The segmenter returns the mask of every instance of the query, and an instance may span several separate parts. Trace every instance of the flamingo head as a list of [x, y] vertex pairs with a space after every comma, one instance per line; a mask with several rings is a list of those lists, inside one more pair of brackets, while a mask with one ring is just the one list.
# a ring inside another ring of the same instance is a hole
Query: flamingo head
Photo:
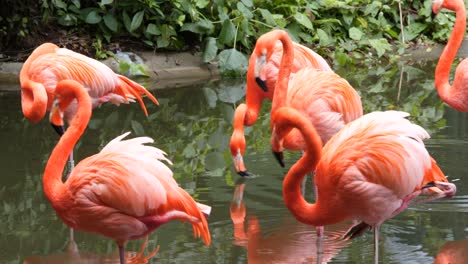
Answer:
[[274, 48], [278, 39], [277, 34], [282, 31], [273, 30], [259, 37], [256, 43], [255, 48], [253, 54], [254, 59], [255, 57], [254, 66], [254, 72], [255, 80], [258, 85], [264, 92], [268, 92], [268, 88], [266, 84], [266, 74], [265, 68], [274, 50]]
[[454, 11], [456, 11], [463, 7], [464, 10], [464, 5], [463, 0], [434, 0], [433, 2], [432, 9], [432, 13], [435, 15], [439, 13], [443, 8]]
[[276, 127], [274, 126], [272, 130], [271, 142], [272, 150], [273, 153], [276, 159], [280, 165], [281, 167], [285, 167], [284, 161], [283, 148], [283, 139], [279, 137]]

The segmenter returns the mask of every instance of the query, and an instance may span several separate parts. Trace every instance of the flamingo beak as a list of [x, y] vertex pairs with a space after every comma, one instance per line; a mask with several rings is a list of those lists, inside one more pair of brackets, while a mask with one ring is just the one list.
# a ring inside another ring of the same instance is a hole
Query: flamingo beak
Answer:
[[265, 92], [268, 92], [268, 88], [265, 81], [261, 78], [261, 74], [262, 70], [266, 64], [267, 63], [266, 58], [266, 51], [264, 51], [261, 56], [256, 59], [255, 66], [254, 74], [256, 83], [258, 84], [261, 89]]
[[264, 92], [268, 92], [268, 88], [265, 81], [260, 78], [261, 77], [256, 77], [255, 80], [256, 82], [259, 86]]
[[277, 151], [273, 151], [273, 153], [277, 161], [279, 162], [280, 166], [284, 168], [285, 167], [284, 160], [284, 156], [282, 151], [276, 152]]
[[246, 171], [242, 156], [239, 150], [237, 154], [233, 159], [233, 161], [235, 169], [238, 175], [242, 176], [243, 177], [248, 177], [253, 175]]
[[60, 109], [58, 102], [56, 98], [53, 102], [50, 112], [49, 119], [49, 121], [52, 126], [57, 133], [61, 136], [64, 134], [65, 130], [63, 120], [63, 113]]

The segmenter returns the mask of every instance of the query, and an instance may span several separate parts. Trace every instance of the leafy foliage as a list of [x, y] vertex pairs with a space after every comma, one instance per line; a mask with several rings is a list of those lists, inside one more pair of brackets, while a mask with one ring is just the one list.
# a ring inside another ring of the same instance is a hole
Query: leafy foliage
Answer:
[[[382, 59], [391, 56], [397, 52], [402, 53], [409, 42], [433, 40], [446, 41], [454, 20], [454, 14], [450, 12], [443, 12], [437, 16], [435, 22], [430, 19], [432, 1], [371, 0], [350, 0], [346, 1], [328, 0], [315, 1], [307, 0], [289, 0], [285, 1], [271, 0], [215, 0], [211, 1], [203, 0], [143, 0], [139, 1], [121, 0], [105, 0], [97, 1], [75, 0], [71, 1], [55, 0], [42, 0], [41, 5], [42, 19], [49, 24], [57, 24], [71, 31], [86, 32], [96, 35], [98, 40], [104, 39], [108, 42], [117, 37], [128, 36], [146, 44], [148, 47], [169, 50], [177, 50], [197, 47], [203, 50], [203, 58], [206, 62], [215, 60], [219, 51], [229, 50], [234, 63], [227, 61], [226, 68], [235, 68], [239, 60], [244, 60], [242, 54], [250, 54], [257, 38], [262, 34], [274, 28], [282, 28], [288, 31], [293, 40], [312, 46], [321, 54], [325, 54], [342, 66], [351, 63], [364, 63], [363, 59], [370, 58]], [[29, 5], [18, 5], [12, 16], [3, 10], [0, 17], [0, 37], [24, 38], [38, 22]], [[220, 60], [226, 59], [225, 53], [220, 53]], [[97, 54], [103, 57], [109, 55], [101, 51]], [[400, 26], [400, 14], [402, 18], [403, 30]], [[100, 49], [100, 43], [94, 47]], [[401, 42], [404, 35], [405, 43]]]

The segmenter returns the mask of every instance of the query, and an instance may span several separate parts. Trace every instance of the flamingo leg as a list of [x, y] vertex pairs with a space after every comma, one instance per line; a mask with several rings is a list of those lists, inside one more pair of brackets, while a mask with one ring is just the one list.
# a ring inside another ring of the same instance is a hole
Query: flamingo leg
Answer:
[[125, 264], [125, 254], [124, 245], [122, 245], [118, 244], [119, 252], [120, 264]]
[[378, 247], [379, 241], [379, 231], [380, 225], [376, 225], [375, 227], [374, 225], [374, 264], [378, 264], [379, 257], [378, 253], [379, 245]]

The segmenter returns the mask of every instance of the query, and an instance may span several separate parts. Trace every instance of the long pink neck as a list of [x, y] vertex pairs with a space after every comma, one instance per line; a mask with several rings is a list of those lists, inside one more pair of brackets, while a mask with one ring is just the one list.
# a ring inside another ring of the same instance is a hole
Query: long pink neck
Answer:
[[331, 219], [331, 215], [326, 212], [326, 208], [321, 207], [321, 200], [324, 195], [319, 195], [315, 204], [311, 204], [306, 201], [302, 195], [301, 190], [302, 179], [309, 173], [314, 171], [322, 155], [322, 142], [320, 137], [316, 130], [311, 123], [296, 110], [289, 108], [280, 108], [275, 115], [275, 124], [277, 131], [282, 131], [281, 137], [291, 128], [296, 128], [300, 130], [306, 142], [306, 150], [304, 154], [289, 170], [283, 182], [283, 196], [285, 204], [294, 216], [300, 221], [304, 223], [319, 226], [334, 222], [334, 219]]
[[249, 66], [247, 74], [246, 93], [246, 102], [247, 108], [245, 114], [244, 120], [244, 125], [251, 126], [255, 123], [258, 118], [262, 102], [265, 97], [261, 89], [255, 81], [255, 74], [254, 74], [257, 57], [253, 53], [249, 60]]
[[449, 78], [451, 67], [457, 52], [462, 42], [463, 38], [466, 28], [466, 20], [465, 7], [463, 1], [458, 1], [459, 3], [453, 11], [457, 12], [456, 13], [456, 19], [455, 23], [454, 28], [446, 46], [445, 47], [442, 52], [435, 71], [435, 85], [438, 92], [441, 98], [450, 105], [451, 98], [452, 88], [449, 82]]
[[283, 48], [283, 52], [281, 61], [274, 93], [272, 105], [271, 112], [272, 113], [281, 107], [285, 105], [287, 95], [289, 78], [291, 73], [294, 60], [294, 50], [292, 42], [288, 34], [284, 31], [280, 31], [277, 35], [278, 39], [282, 42]]
[[44, 192], [46, 196], [56, 210], [61, 206], [60, 201], [63, 201], [66, 194], [65, 186], [62, 181], [62, 174], [69, 156], [78, 140], [83, 133], [91, 117], [91, 101], [88, 94], [85, 90], [84, 87], [75, 81], [60, 81], [56, 88], [57, 95], [63, 97], [62, 92], [71, 93], [72, 97], [77, 99], [78, 103], [78, 110], [70, 125], [53, 150], [47, 163], [44, 173], [43, 182]]

